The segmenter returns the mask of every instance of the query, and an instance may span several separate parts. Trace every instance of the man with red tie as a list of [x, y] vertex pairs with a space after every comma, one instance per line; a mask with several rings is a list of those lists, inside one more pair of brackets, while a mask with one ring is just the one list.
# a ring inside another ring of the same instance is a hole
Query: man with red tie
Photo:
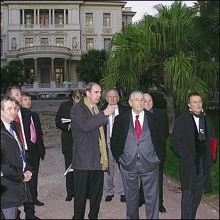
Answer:
[[144, 104], [145, 102], [143, 93], [140, 91], [135, 91], [130, 94], [129, 101], [129, 105], [131, 106], [131, 110], [125, 112], [117, 116], [114, 122], [111, 140], [111, 149], [113, 157], [119, 164], [123, 182], [125, 194], [127, 210], [126, 213], [126, 218], [131, 219], [139, 219], [139, 183], [141, 178], [143, 184], [143, 188], [145, 200], [146, 218], [149, 219], [158, 219], [159, 215], [159, 167], [160, 161], [157, 155], [156, 149], [155, 147], [158, 142], [156, 124], [151, 114], [144, 110]]

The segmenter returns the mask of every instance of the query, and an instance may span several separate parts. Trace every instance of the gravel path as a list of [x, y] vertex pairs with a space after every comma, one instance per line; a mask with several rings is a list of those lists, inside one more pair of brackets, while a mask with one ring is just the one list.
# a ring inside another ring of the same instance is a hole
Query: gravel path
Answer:
[[[47, 149], [45, 160], [41, 162], [40, 168], [39, 183], [39, 200], [44, 202], [46, 204], [41, 207], [36, 207], [36, 215], [43, 219], [71, 219], [73, 215], [73, 201], [69, 202], [65, 202], [65, 177], [63, 176], [64, 170], [64, 162], [60, 147], [52, 147]], [[181, 194], [179, 189], [179, 185], [165, 177], [164, 180], [164, 204], [168, 212], [163, 214], [160, 213], [160, 219], [180, 219], [180, 198]], [[105, 195], [103, 197], [101, 204], [99, 219], [125, 219], [125, 215], [126, 209], [125, 204], [120, 202], [120, 198], [118, 194], [116, 194], [112, 201], [108, 203], [104, 201]], [[202, 201], [198, 210], [197, 219], [218, 219], [219, 213], [209, 206]], [[140, 219], [145, 219], [145, 209], [143, 205], [140, 209]], [[87, 207], [86, 211], [85, 218], [88, 218], [88, 210], [89, 203], [87, 200]]]
[[[33, 101], [33, 110], [38, 111], [40, 115], [43, 130], [45, 134], [46, 155], [44, 160], [40, 162], [39, 183], [38, 187], [39, 191], [38, 199], [46, 204], [41, 207], [36, 207], [36, 215], [43, 219], [71, 219], [73, 215], [73, 201], [69, 202], [65, 202], [65, 178], [63, 175], [64, 171], [64, 161], [60, 145], [60, 131], [55, 128], [54, 117], [59, 105], [62, 101], [61, 100], [50, 102], [45, 100], [41, 101]], [[166, 177], [164, 179], [164, 204], [167, 210], [167, 213], [160, 213], [160, 219], [180, 219], [180, 205], [181, 195], [179, 185], [175, 182]], [[105, 195], [104, 193], [101, 204], [99, 218], [102, 219], [125, 219], [125, 215], [126, 209], [125, 204], [120, 202], [120, 198], [118, 194], [116, 194], [112, 201], [108, 203], [104, 201]], [[197, 219], [219, 219], [219, 210], [213, 208], [202, 201], [199, 207], [197, 215]], [[145, 209], [143, 205], [140, 209], [140, 219], [145, 219]], [[88, 218], [89, 203], [87, 200], [87, 206], [85, 216], [85, 218]]]

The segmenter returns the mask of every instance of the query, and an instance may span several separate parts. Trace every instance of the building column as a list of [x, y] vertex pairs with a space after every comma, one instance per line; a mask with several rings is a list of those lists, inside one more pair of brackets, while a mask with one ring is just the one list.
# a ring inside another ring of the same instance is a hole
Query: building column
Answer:
[[49, 25], [51, 25], [51, 9], [49, 9]]
[[64, 81], [67, 81], [67, 59], [64, 59]]
[[24, 15], [25, 11], [24, 8], [23, 10], [22, 8], [22, 25], [25, 25], [25, 13]]
[[51, 81], [55, 81], [55, 77], [54, 66], [54, 62], [55, 58], [51, 58]]
[[70, 68], [70, 58], [68, 61], [68, 70], [67, 81], [70, 82], [71, 81]]
[[52, 9], [52, 21], [54, 25], [55, 23], [55, 9]]
[[37, 16], [37, 22], [39, 26], [40, 23], [40, 10], [38, 8], [37, 13], [38, 11]]
[[66, 23], [66, 9], [64, 9], [64, 26]]
[[34, 26], [37, 22], [36, 17], [36, 9], [34, 9]]
[[37, 81], [38, 81], [38, 70], [37, 72], [38, 68], [37, 63], [37, 58], [34, 58], [34, 82]]

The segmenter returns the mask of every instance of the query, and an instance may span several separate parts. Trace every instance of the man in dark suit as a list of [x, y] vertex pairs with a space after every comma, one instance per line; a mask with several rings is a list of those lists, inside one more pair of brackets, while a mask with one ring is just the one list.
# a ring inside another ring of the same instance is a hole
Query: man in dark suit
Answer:
[[26, 188], [26, 184], [31, 178], [32, 174], [29, 169], [24, 149], [23, 149], [21, 141], [15, 125], [12, 123], [15, 117], [16, 112], [15, 103], [15, 99], [9, 96], [2, 96], [1, 99], [1, 154], [2, 158], [1, 163], [1, 186], [4, 190], [1, 194], [1, 210], [4, 216], [4, 219], [16, 219], [18, 209], [23, 203], [27, 202], [28, 188]]
[[[105, 199], [106, 203], [107, 202], [111, 201], [114, 196], [114, 188], [117, 184], [118, 190], [119, 195], [120, 193], [120, 200], [121, 202], [125, 202], [125, 198], [124, 189], [118, 165], [112, 155], [110, 148], [110, 139], [111, 137], [114, 120], [115, 117], [120, 114], [124, 112], [129, 109], [127, 107], [119, 103], [119, 95], [117, 91], [118, 90], [113, 89], [109, 90], [106, 94], [106, 103], [104, 106], [104, 108], [109, 105], [114, 105], [117, 107], [116, 108], [112, 115], [108, 116], [108, 123], [104, 127], [106, 139], [108, 150], [109, 168], [109, 172], [104, 174], [104, 188], [107, 195]], [[117, 176], [118, 180], [118, 184], [114, 183], [114, 177]]]
[[40, 160], [41, 159], [43, 160], [45, 156], [45, 148], [43, 140], [43, 133], [39, 116], [40, 115], [36, 112], [31, 111], [31, 100], [31, 95], [30, 95], [26, 93], [22, 93], [22, 98], [21, 102], [22, 108], [30, 110], [31, 112], [31, 125], [29, 126], [34, 126], [34, 127], [36, 134], [35, 140], [31, 139], [30, 146], [28, 150], [30, 157], [31, 165], [33, 169], [33, 175], [31, 180], [30, 182], [30, 186], [33, 200], [36, 206], [41, 206], [45, 204], [37, 199], [38, 195], [37, 184], [38, 186], [38, 176]]
[[144, 104], [145, 102], [143, 93], [139, 91], [135, 91], [130, 94], [129, 103], [132, 109], [119, 115], [115, 118], [111, 140], [111, 148], [114, 159], [119, 163], [125, 192], [127, 210], [125, 215], [129, 219], [139, 219], [139, 181], [142, 180], [145, 199], [146, 219], [158, 219], [159, 215], [159, 165], [160, 161], [157, 155], [155, 146], [157, 146], [157, 131], [155, 122], [152, 114], [144, 110]]
[[[158, 141], [159, 141], [157, 146], [154, 146], [157, 148], [158, 156], [161, 162], [159, 166], [159, 211], [163, 213], [167, 211], [166, 210], [163, 204], [163, 175], [164, 165], [166, 153], [166, 140], [169, 134], [169, 129], [167, 115], [165, 111], [165, 110], [153, 107], [153, 101], [151, 95], [147, 93], [144, 93], [145, 104], [145, 108], [148, 112], [152, 113], [155, 119], [158, 132]], [[140, 206], [145, 203], [144, 202], [144, 198], [142, 184], [141, 182], [140, 189], [139, 202], [139, 206]]]
[[[31, 128], [30, 130], [31, 122], [31, 114], [30, 110], [26, 109], [21, 107], [18, 111], [18, 113], [16, 117], [15, 116], [15, 121], [18, 123], [19, 127], [19, 136], [21, 140], [21, 142], [25, 150], [28, 157], [27, 158], [29, 164], [31, 164], [31, 154], [30, 156], [31, 150], [30, 152], [28, 151], [30, 146], [31, 146]], [[33, 200], [30, 201], [25, 203], [24, 204], [25, 218], [28, 219], [40, 219], [36, 216], [35, 215], [35, 204]], [[19, 86], [9, 86], [6, 91], [9, 96], [14, 97], [21, 105], [21, 98], [22, 100], [21, 94], [21, 90]], [[30, 185], [29, 181], [27, 184]]]
[[[80, 101], [82, 95], [81, 91], [77, 90], [70, 94], [69, 99], [69, 100], [62, 103], [61, 104], [57, 112], [55, 119], [55, 123], [57, 128], [61, 129], [61, 136], [62, 152], [64, 156], [65, 166], [65, 170], [69, 167], [72, 162], [72, 143], [73, 145], [72, 133], [71, 129], [70, 122], [64, 123], [62, 123], [62, 118], [69, 119], [70, 119], [70, 112], [72, 105]], [[74, 196], [74, 176], [73, 172], [68, 172], [66, 176], [66, 191], [67, 195], [65, 200], [67, 201], [71, 201]]]
[[72, 167], [74, 170], [74, 219], [84, 219], [85, 210], [87, 197], [89, 196], [90, 204], [89, 219], [97, 219], [103, 192], [104, 172], [108, 170], [108, 161], [105, 137], [103, 127], [108, 121], [107, 116], [111, 115], [115, 109], [116, 106], [109, 106], [103, 111], [99, 112], [97, 105], [99, 103], [101, 96], [101, 87], [96, 83], [91, 82], [86, 85], [86, 97], [72, 107], [71, 112], [71, 125], [73, 141], [73, 152]]
[[176, 119], [172, 135], [172, 147], [178, 156], [180, 161], [180, 174], [182, 195], [181, 202], [181, 219], [195, 219], [196, 215], [197, 209], [201, 201], [203, 191], [206, 191], [211, 188], [207, 183], [210, 176], [210, 170], [212, 163], [210, 148], [210, 139], [214, 136], [212, 123], [210, 119], [206, 113], [202, 109], [203, 105], [201, 95], [195, 92], [189, 94], [188, 99], [188, 109], [184, 112]]

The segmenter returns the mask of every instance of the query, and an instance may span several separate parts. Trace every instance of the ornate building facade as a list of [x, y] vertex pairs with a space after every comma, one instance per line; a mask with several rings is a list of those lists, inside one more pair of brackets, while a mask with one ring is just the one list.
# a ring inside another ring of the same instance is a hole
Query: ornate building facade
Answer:
[[135, 14], [130, 8], [124, 7], [127, 2], [121, 1], [86, 1], [56, 0], [52, 1], [48, 0], [32, 0], [30, 1], [10, 0], [1, 1], [1, 61], [2, 65], [13, 59], [18, 59], [23, 61], [26, 73], [30, 76], [26, 81], [26, 85], [21, 88], [31, 93], [35, 92], [71, 90], [78, 86], [78, 82], [76, 68], [76, 63], [84, 53], [91, 49], [107, 49], [112, 37], [116, 32], [120, 32], [122, 27], [132, 23], [132, 18]]

